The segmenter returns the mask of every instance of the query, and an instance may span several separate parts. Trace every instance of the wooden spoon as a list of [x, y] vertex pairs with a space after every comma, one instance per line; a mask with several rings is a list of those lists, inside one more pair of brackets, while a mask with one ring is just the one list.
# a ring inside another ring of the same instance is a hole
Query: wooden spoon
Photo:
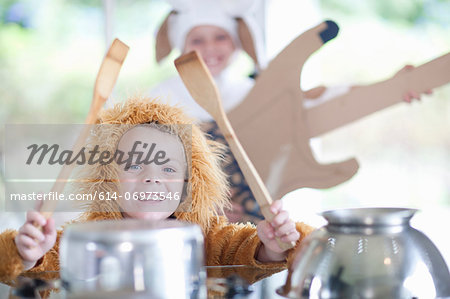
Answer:
[[[97, 76], [94, 89], [94, 93], [89, 112], [84, 124], [90, 125], [95, 124], [99, 112], [110, 95], [118, 77], [122, 65], [125, 59], [129, 49], [129, 47], [118, 39], [115, 39], [108, 51], [102, 63]], [[69, 178], [74, 167], [75, 163], [64, 164], [51, 190], [53, 192], [62, 193], [66, 183]], [[85, 126], [78, 137], [73, 148], [73, 152], [79, 152], [84, 144], [86, 139], [90, 132], [91, 126]], [[46, 219], [50, 218], [57, 205], [57, 200], [49, 201], [44, 201], [40, 209], [39, 209]]]
[[[195, 51], [184, 55], [175, 60], [175, 65], [186, 87], [195, 101], [209, 113], [214, 118], [227, 141], [243, 173], [256, 200], [260, 206], [263, 215], [268, 221], [272, 221], [274, 215], [269, 209], [272, 202], [271, 196], [265, 186], [249, 158], [237, 138], [233, 129], [230, 124], [222, 106], [219, 93], [212, 77], [207, 67], [197, 52]], [[286, 250], [295, 246], [295, 242], [284, 243], [277, 237], [277, 241], [280, 247]]]

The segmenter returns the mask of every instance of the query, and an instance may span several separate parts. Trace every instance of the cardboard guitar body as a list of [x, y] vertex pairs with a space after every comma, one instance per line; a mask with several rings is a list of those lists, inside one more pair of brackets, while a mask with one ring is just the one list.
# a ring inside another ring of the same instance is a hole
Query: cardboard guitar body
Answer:
[[401, 101], [403, 95], [414, 85], [414, 90], [422, 92], [442, 85], [450, 81], [450, 54], [442, 56], [439, 61], [434, 60], [407, 73], [398, 74], [392, 78], [382, 82], [354, 89], [343, 95], [310, 109], [303, 108], [304, 93], [300, 87], [301, 70], [306, 60], [325, 43], [337, 35], [338, 27], [333, 21], [326, 21], [299, 36], [272, 60], [268, 66], [258, 77], [253, 88], [241, 104], [228, 113], [228, 117], [241, 143], [273, 197], [278, 199], [289, 192], [303, 187], [318, 188], [328, 188], [339, 184], [351, 178], [358, 171], [358, 163], [354, 158], [342, 162], [329, 164], [319, 164], [314, 158], [309, 143], [310, 138], [322, 134], [367, 115]]

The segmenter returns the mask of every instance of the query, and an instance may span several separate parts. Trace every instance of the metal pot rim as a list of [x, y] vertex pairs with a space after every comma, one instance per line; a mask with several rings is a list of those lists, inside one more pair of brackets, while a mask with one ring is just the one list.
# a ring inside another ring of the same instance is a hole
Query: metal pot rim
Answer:
[[189, 239], [203, 237], [199, 225], [182, 222], [175, 220], [168, 220], [156, 222], [132, 219], [125, 219], [123, 220], [109, 220], [92, 222], [78, 223], [68, 225], [64, 233], [65, 237], [71, 240], [102, 242], [141, 242], [147, 242], [160, 239], [156, 236], [162, 235], [166, 238], [172, 236], [177, 236], [177, 240], [184, 239]]
[[329, 225], [367, 225], [371, 226], [378, 225], [387, 226], [408, 224], [410, 220], [418, 210], [409, 208], [383, 207], [371, 207], [367, 208], [353, 208], [337, 209], [325, 211], [319, 214], [327, 220]]

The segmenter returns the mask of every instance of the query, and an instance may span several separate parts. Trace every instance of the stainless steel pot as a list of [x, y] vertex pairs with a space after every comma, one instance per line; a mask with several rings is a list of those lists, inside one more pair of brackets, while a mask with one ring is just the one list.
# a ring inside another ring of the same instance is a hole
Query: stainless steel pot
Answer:
[[329, 222], [326, 226], [314, 232], [304, 240], [302, 247], [298, 248], [285, 285], [277, 290], [280, 295], [291, 298], [427, 298], [450, 297], [450, 276], [448, 267], [438, 250], [424, 234], [411, 227], [409, 222], [417, 210], [397, 208], [363, 208], [326, 211], [321, 215]]
[[120, 221], [104, 221], [70, 225], [65, 231], [60, 244], [60, 256], [61, 278], [66, 286], [68, 297], [90, 296], [88, 294], [108, 293], [112, 294], [125, 293], [152, 298], [204, 298], [205, 290], [204, 249], [202, 232], [198, 226], [170, 220], [156, 223], [134, 220], [122, 220]]

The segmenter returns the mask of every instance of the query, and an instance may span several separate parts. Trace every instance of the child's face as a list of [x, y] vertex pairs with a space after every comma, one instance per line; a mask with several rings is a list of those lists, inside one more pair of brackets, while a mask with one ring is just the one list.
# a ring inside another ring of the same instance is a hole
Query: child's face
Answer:
[[[131, 154], [132, 158], [131, 166], [127, 168], [126, 163], [119, 165], [120, 194], [119, 203], [123, 211], [125, 217], [130, 218], [152, 220], [162, 220], [168, 218], [177, 208], [180, 203], [183, 190], [185, 175], [187, 168], [186, 158], [183, 145], [177, 136], [162, 132], [155, 128], [147, 127], [136, 127], [126, 132], [122, 137], [118, 145], [118, 150], [124, 152], [125, 159], [130, 156], [129, 152], [134, 150], [134, 152], [143, 152], [141, 161], [148, 161], [139, 163], [138, 158], [138, 154]], [[153, 144], [155, 145], [151, 155], [146, 158]], [[152, 163], [147, 163], [153, 159], [155, 159]]]
[[226, 31], [219, 27], [202, 25], [193, 28], [187, 35], [185, 43], [185, 53], [195, 50], [199, 51], [199, 52], [209, 69], [212, 75], [215, 76], [221, 73], [226, 68], [235, 49], [235, 46], [230, 35]]

